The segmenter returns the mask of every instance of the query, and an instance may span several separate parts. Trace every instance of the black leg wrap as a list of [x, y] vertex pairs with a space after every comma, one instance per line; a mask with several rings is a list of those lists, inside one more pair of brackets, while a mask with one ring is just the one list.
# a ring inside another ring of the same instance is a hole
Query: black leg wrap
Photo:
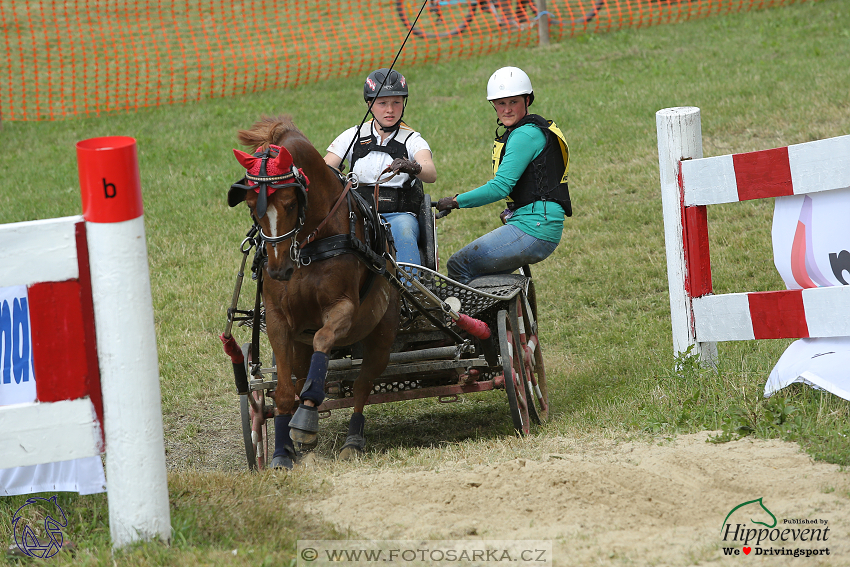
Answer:
[[275, 449], [271, 463], [271, 468], [279, 468], [292, 469], [296, 461], [296, 453], [290, 435], [290, 423], [292, 416], [288, 415], [278, 415], [274, 417], [275, 425]]
[[300, 444], [310, 444], [315, 442], [319, 428], [318, 425], [318, 412], [317, 408], [308, 406], [301, 404], [290, 421], [290, 436], [292, 440]]
[[287, 414], [288, 415], [278, 415], [274, 417], [275, 431], [275, 448], [274, 455], [275, 457], [285, 453], [286, 448], [292, 449], [293, 445], [289, 435], [291, 415]]
[[352, 416], [349, 425], [348, 434], [340, 452], [340, 458], [344, 460], [350, 459], [361, 456], [364, 452], [366, 444], [365, 433], [365, 420], [363, 414], [354, 412]]
[[310, 367], [307, 379], [300, 395], [301, 400], [312, 400], [318, 407], [323, 402], [325, 395], [324, 389], [325, 379], [327, 374], [329, 355], [322, 352], [314, 352], [311, 359]]
[[357, 413], [353, 413], [349, 424], [348, 435], [357, 435], [364, 436], [365, 424], [365, 419], [363, 413]]

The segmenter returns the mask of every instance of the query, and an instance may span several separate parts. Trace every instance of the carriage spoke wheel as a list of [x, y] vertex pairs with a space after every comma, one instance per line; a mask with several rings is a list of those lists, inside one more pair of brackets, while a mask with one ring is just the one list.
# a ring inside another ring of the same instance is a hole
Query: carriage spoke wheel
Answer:
[[[240, 397], [240, 409], [242, 430], [247, 462], [249, 470], [264, 470], [268, 461], [268, 440], [266, 419], [263, 414], [265, 401], [265, 395], [263, 391], [254, 391]], [[251, 362], [250, 343], [246, 343], [242, 348], [247, 373], [250, 377], [250, 366]], [[249, 396], [253, 397], [254, 403], [250, 401]], [[260, 411], [254, 411], [256, 406]]]
[[500, 349], [505, 385], [513, 423], [516, 430], [522, 434], [530, 433], [530, 419], [524, 385], [524, 370], [521, 357], [513, 331], [517, 327], [516, 323], [512, 323], [511, 318], [506, 310], [500, 310], [497, 316], [497, 323]]
[[548, 419], [549, 407], [548, 393], [542, 351], [538, 336], [539, 331], [536, 322], [536, 308], [533, 289], [529, 289], [530, 299], [523, 293], [517, 302], [511, 304], [511, 312], [516, 308], [519, 333], [519, 339], [525, 373], [525, 391], [527, 396], [530, 416], [534, 423], [541, 424]]

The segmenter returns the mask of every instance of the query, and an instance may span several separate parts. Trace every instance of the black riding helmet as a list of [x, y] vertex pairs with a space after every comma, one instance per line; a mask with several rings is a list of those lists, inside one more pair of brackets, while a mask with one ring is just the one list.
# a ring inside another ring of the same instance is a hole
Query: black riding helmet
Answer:
[[389, 128], [389, 131], [396, 131], [400, 126], [407, 103], [408, 91], [407, 81], [403, 75], [394, 70], [390, 70], [387, 68], [381, 68], [370, 73], [367, 77], [364, 83], [364, 100], [369, 104], [373, 99], [388, 96], [400, 96], [404, 97], [404, 107], [401, 115], [396, 123]]
[[367, 102], [375, 98], [380, 88], [380, 96], [402, 96], [406, 98], [408, 95], [408, 89], [406, 80], [404, 76], [394, 70], [391, 71], [387, 68], [381, 68], [370, 73], [367, 77], [364, 83], [364, 100]]

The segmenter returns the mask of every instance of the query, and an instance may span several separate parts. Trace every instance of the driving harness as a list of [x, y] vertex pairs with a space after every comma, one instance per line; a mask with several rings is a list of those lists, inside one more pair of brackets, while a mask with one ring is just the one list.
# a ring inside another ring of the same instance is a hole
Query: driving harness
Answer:
[[[374, 282], [375, 275], [384, 275], [386, 271], [386, 260], [384, 256], [395, 245], [388, 225], [363, 196], [357, 192], [353, 182], [345, 180], [335, 168], [330, 168], [345, 188], [327, 216], [302, 242], [297, 241], [298, 233], [305, 223], [309, 181], [304, 173], [293, 164], [284, 174], [269, 175], [268, 160], [278, 158], [280, 153], [289, 151], [279, 146], [272, 145], [251, 155], [261, 160], [257, 174], [250, 173], [232, 185], [227, 199], [231, 207], [244, 200], [245, 193], [249, 190], [257, 191], [259, 196], [254, 220], [260, 243], [274, 245], [291, 237], [290, 257], [297, 266], [309, 266], [312, 262], [325, 260], [344, 254], [355, 254], [366, 266], [370, 272], [359, 293], [361, 301], [367, 296]], [[298, 219], [294, 228], [282, 236], [271, 237], [263, 233], [257, 220], [266, 214], [268, 198], [276, 189], [295, 186], [298, 204]], [[349, 232], [316, 239], [318, 232], [337, 210], [344, 199], [348, 202], [349, 214]], [[355, 207], [360, 211], [364, 226], [364, 241], [356, 236], [357, 217]]]

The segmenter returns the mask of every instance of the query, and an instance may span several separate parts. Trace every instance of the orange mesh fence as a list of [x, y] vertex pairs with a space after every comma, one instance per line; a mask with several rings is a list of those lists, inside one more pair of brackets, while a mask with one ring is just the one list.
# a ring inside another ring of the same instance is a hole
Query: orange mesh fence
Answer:
[[[57, 120], [171, 104], [293, 86], [332, 77], [359, 76], [391, 62], [422, 5], [422, 0], [281, 0], [267, 3], [250, 0], [0, 0], [0, 20], [4, 33], [0, 51], [0, 118], [6, 121]], [[537, 44], [540, 0], [427, 0], [419, 21], [397, 64], [401, 67], [432, 61], [475, 56], [509, 48]], [[551, 42], [582, 33], [604, 32], [627, 27], [640, 27], [791, 3], [796, 0], [546, 0], [545, 10]]]

